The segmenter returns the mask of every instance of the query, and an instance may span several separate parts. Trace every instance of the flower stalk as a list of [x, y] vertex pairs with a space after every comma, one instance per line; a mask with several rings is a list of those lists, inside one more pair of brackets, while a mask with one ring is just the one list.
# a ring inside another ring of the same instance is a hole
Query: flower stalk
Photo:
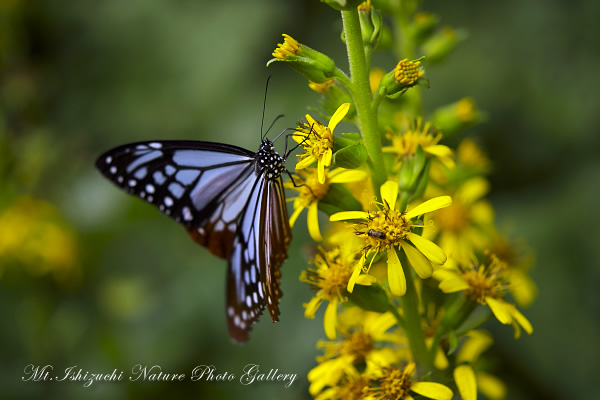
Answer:
[[376, 194], [378, 189], [387, 180], [387, 174], [384, 167], [381, 140], [377, 126], [377, 119], [372, 106], [372, 98], [369, 83], [369, 71], [367, 65], [358, 13], [357, 9], [341, 10], [344, 30], [346, 41], [352, 87], [352, 93], [356, 108], [358, 123], [369, 158], [369, 166], [372, 173], [372, 184]]

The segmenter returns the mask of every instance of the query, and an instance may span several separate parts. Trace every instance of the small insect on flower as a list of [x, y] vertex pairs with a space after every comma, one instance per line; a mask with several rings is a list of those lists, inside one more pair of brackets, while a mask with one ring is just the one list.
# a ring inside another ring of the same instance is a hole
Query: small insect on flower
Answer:
[[383, 232], [377, 231], [373, 229], [369, 229], [366, 233], [367, 235], [377, 239], [384, 240], [386, 239], [386, 234]]
[[[349, 282], [347, 290], [352, 293], [354, 285], [361, 272], [369, 273], [371, 265], [366, 266], [365, 262], [370, 255], [386, 252], [387, 256], [388, 272], [388, 280], [391, 292], [396, 295], [401, 296], [406, 293], [406, 277], [397, 252], [402, 250], [416, 273], [423, 279], [430, 277], [433, 272], [433, 267], [432, 263], [442, 265], [446, 260], [446, 254], [436, 245], [413, 231], [422, 229], [421, 220], [416, 218], [422, 215], [452, 205], [452, 199], [448, 196], [442, 196], [431, 199], [407, 211], [401, 211], [396, 208], [399, 188], [397, 181], [388, 181], [381, 186], [382, 203], [375, 202], [379, 210], [369, 212], [359, 211], [348, 211], [336, 213], [330, 217], [330, 221], [354, 220], [367, 227], [362, 230], [358, 230], [357, 234], [364, 240], [366, 245]], [[372, 256], [371, 263], [376, 258]]]

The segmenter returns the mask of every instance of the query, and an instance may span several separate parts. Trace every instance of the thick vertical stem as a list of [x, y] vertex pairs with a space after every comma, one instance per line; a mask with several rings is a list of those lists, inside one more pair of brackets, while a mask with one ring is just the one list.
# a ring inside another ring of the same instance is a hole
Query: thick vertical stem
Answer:
[[368, 71], [362, 38], [359, 18], [357, 9], [341, 11], [342, 15], [348, 55], [352, 86], [352, 93], [357, 112], [358, 123], [363, 139], [364, 144], [371, 161], [370, 166], [372, 174], [372, 180], [375, 192], [378, 196], [380, 186], [385, 182], [387, 178], [383, 160], [381, 140], [377, 126], [376, 116], [371, 105], [372, 100], [369, 79]]

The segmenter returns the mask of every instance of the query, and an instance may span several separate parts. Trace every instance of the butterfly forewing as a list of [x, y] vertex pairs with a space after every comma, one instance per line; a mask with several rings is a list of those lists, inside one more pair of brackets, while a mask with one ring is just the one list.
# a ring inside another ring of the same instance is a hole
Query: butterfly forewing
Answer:
[[95, 164], [106, 177], [128, 192], [158, 207], [162, 212], [184, 225], [196, 242], [206, 247], [215, 255], [229, 259], [227, 278], [227, 316], [230, 335], [239, 342], [246, 341], [252, 324], [258, 319], [266, 304], [274, 322], [279, 319], [278, 301], [281, 296], [279, 268], [286, 257], [291, 235], [280, 174], [283, 169], [283, 159], [276, 154], [270, 141], [264, 140], [257, 154], [239, 147], [218, 143], [186, 141], [156, 141], [135, 143], [118, 147], [103, 154]]

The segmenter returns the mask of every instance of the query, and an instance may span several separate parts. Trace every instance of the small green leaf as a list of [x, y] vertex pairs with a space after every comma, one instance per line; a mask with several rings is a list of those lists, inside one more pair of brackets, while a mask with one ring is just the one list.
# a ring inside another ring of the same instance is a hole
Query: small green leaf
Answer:
[[384, 313], [391, 310], [392, 306], [389, 302], [387, 294], [381, 286], [375, 283], [369, 286], [360, 285], [356, 285], [352, 293], [347, 292], [346, 295], [352, 303], [365, 310], [381, 313]]
[[347, 211], [362, 211], [362, 204], [356, 199], [348, 188], [341, 184], [330, 184], [330, 189], [326, 197], [320, 200], [317, 207], [328, 215], [332, 215], [338, 212]]
[[363, 165], [367, 158], [367, 152], [363, 145], [359, 143], [355, 143], [355, 144], [345, 147], [334, 153], [333, 160], [336, 166], [348, 169], [354, 169], [358, 168]]

